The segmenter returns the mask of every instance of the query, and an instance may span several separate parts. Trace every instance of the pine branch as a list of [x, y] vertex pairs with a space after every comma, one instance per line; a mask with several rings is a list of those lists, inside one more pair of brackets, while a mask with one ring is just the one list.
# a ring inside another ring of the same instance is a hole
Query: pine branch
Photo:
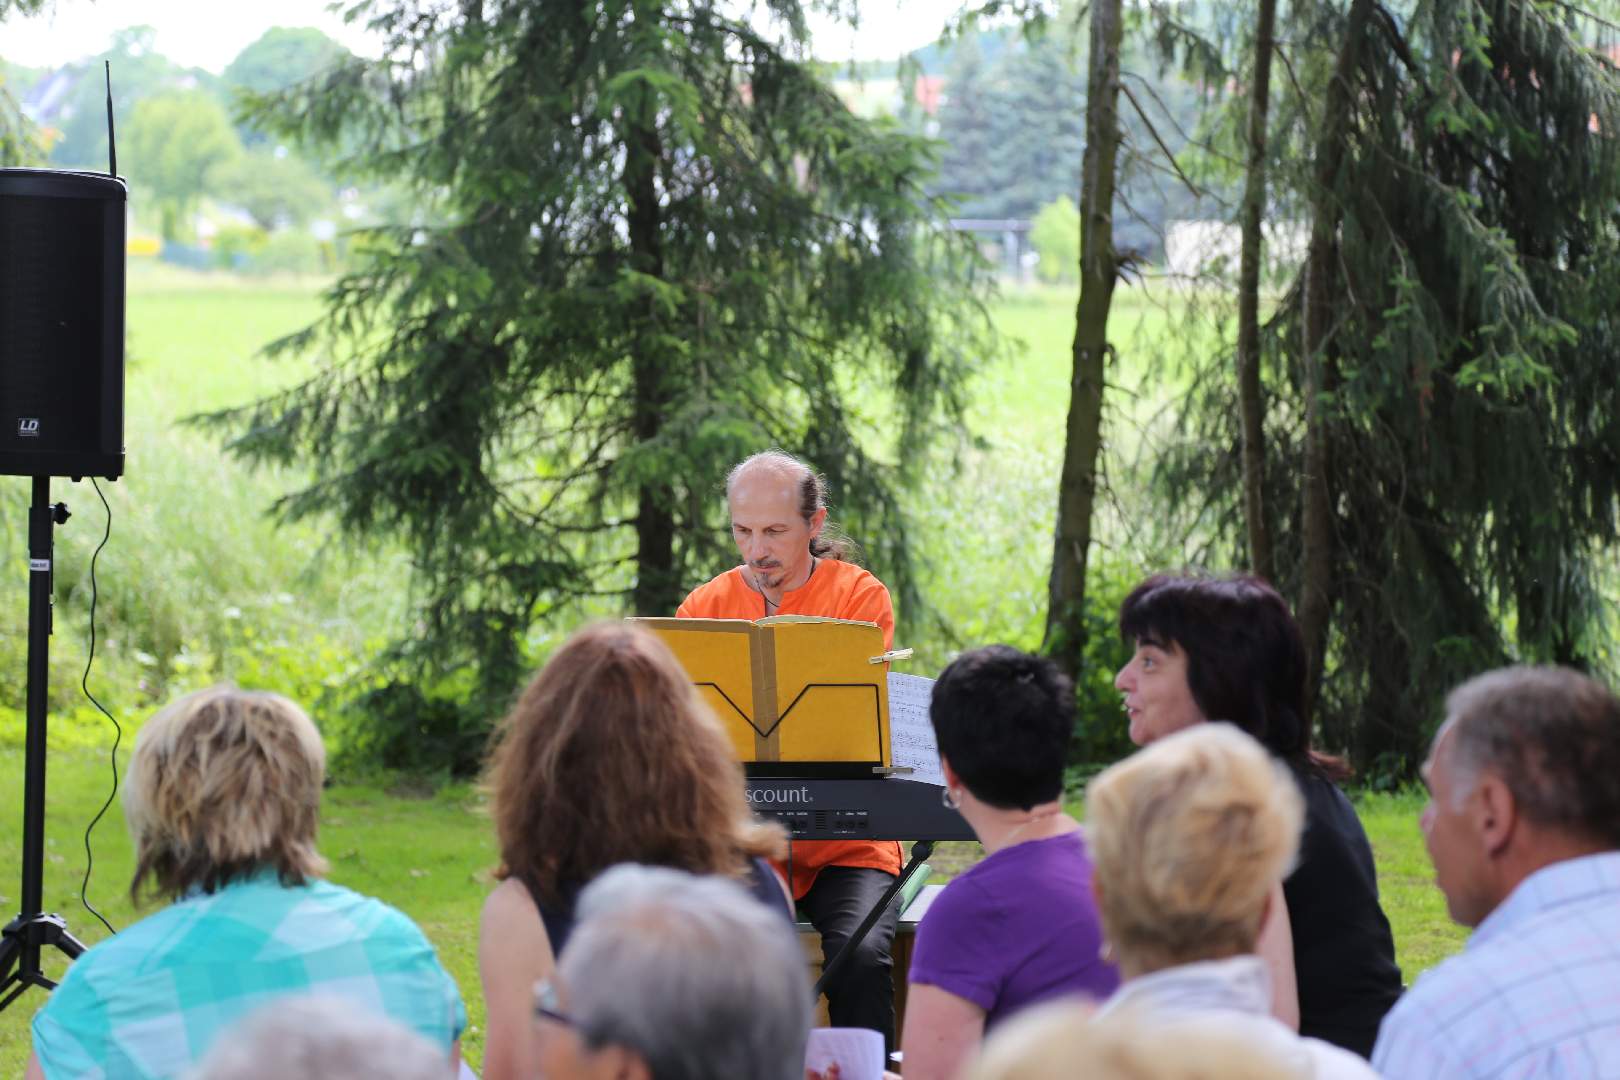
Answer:
[[1189, 192], [1196, 198], [1201, 198], [1205, 194], [1183, 172], [1172, 153], [1130, 88], [1122, 78], [1118, 84], [1120, 89], [1125, 95], [1146, 127], [1168, 162]]

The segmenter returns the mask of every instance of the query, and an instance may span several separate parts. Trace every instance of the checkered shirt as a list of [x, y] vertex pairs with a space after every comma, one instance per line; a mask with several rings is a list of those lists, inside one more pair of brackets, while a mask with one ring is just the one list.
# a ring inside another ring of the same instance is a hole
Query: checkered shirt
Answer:
[[467, 1023], [459, 992], [423, 934], [409, 918], [384, 903], [321, 880], [288, 889], [270, 872], [231, 884], [211, 895], [196, 893], [136, 923], [83, 953], [33, 1020], [33, 1044], [48, 1080], [154, 1080], [178, 1076], [204, 1055], [219, 1034], [269, 1000], [286, 995], [318, 994], [349, 999], [359, 1006], [394, 1019], [449, 1050]]
[[1390, 1080], [1448, 1078], [1620, 1078], [1620, 851], [1558, 862], [1531, 875], [1475, 930], [1464, 951], [1425, 974], [1384, 1019], [1372, 1059], [1376, 1071]]

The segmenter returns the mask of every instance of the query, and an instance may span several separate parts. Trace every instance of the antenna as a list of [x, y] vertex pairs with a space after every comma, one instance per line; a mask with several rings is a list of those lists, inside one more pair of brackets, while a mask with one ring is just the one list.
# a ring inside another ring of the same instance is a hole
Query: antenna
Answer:
[[117, 177], [115, 140], [114, 133], [114, 123], [113, 102], [110, 79], [110, 60], [104, 61], [107, 92], [106, 100], [109, 147], [109, 175], [115, 178]]

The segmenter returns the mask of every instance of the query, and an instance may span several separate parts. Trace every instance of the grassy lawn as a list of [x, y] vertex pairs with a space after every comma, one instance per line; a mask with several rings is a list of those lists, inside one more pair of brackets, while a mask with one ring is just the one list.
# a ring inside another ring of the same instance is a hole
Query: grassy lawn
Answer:
[[1417, 792], [1390, 795], [1369, 793], [1356, 799], [1357, 810], [1374, 848], [1382, 903], [1394, 931], [1398, 961], [1408, 986], [1420, 974], [1461, 949], [1469, 932], [1449, 920], [1443, 896], [1435, 886], [1433, 872], [1417, 823], [1427, 796]]

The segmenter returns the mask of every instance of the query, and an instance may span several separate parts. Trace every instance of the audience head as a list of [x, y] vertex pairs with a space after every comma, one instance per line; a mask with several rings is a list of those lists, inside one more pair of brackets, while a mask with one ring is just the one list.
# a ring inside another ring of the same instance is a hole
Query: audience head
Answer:
[[702, 873], [737, 873], [747, 854], [773, 853], [782, 833], [755, 823], [746, 805], [741, 768], [727, 738], [668, 649], [656, 636], [630, 623], [603, 622], [579, 631], [557, 650], [524, 691], [499, 728], [490, 766], [491, 802], [502, 862], [501, 877], [517, 876], [539, 890], [541, 900], [560, 903], [563, 889], [588, 881], [606, 867], [622, 862], [651, 862]]
[[731, 882], [714, 876], [699, 877], [663, 868], [625, 866], [606, 871], [581, 894], [580, 922], [559, 960], [556, 977], [539, 988], [542, 1076], [547, 1080], [620, 1077], [635, 1080], [709, 1080], [721, 1076], [754, 1080], [802, 1080], [812, 1005], [801, 949], [784, 918]]
[[1086, 1004], [1061, 1001], [1029, 1009], [992, 1032], [979, 1060], [965, 1075], [965, 1080], [1264, 1080], [1302, 1080], [1315, 1075], [1308, 1063], [1276, 1057], [1274, 1048], [1262, 1048], [1211, 1017], [1163, 1017], [1121, 1012], [1093, 1018]]
[[941, 756], [968, 791], [981, 802], [1003, 809], [1026, 809], [1062, 796], [1063, 769], [1075, 716], [1073, 685], [1052, 662], [1000, 644], [966, 651], [943, 670], [933, 689], [930, 714]]
[[1275, 755], [1297, 767], [1335, 766], [1329, 759], [1312, 759], [1305, 709], [1307, 660], [1301, 631], [1280, 594], [1261, 578], [1245, 575], [1222, 577], [1157, 575], [1142, 582], [1127, 596], [1120, 609], [1119, 625], [1122, 636], [1137, 643], [1136, 655], [1118, 674], [1114, 685], [1124, 693], [1132, 741], [1141, 746], [1203, 720], [1226, 720], [1254, 736]]
[[1423, 816], [1424, 836], [1452, 917], [1466, 926], [1477, 926], [1529, 874], [1546, 865], [1583, 854], [1620, 848], [1620, 701], [1600, 683], [1572, 670], [1553, 667], [1512, 667], [1481, 675], [1459, 686], [1447, 699], [1447, 714], [1422, 771], [1432, 796]]
[[1195, 961], [1253, 952], [1273, 886], [1282, 879], [1296, 854], [1303, 821], [1303, 799], [1289, 773], [1252, 738], [1226, 723], [1205, 723], [1168, 736], [1095, 777], [1087, 794], [1087, 834], [1103, 931], [1127, 977]]
[[191, 1075], [192, 1080], [358, 1080], [386, 1077], [390, 1080], [447, 1080], [451, 1072], [445, 1051], [413, 1031], [385, 1017], [362, 1010], [349, 1000], [332, 997], [286, 997], [257, 1011], [219, 1038]]
[[232, 881], [271, 869], [285, 885], [298, 885], [325, 872], [326, 866], [315, 845], [326, 754], [314, 723], [297, 705], [280, 695], [220, 685], [184, 696], [157, 713], [139, 732], [124, 789], [125, 815], [135, 844], [136, 868], [130, 892], [136, 897], [147, 882], [162, 895], [176, 899], [195, 887], [211, 893]]

